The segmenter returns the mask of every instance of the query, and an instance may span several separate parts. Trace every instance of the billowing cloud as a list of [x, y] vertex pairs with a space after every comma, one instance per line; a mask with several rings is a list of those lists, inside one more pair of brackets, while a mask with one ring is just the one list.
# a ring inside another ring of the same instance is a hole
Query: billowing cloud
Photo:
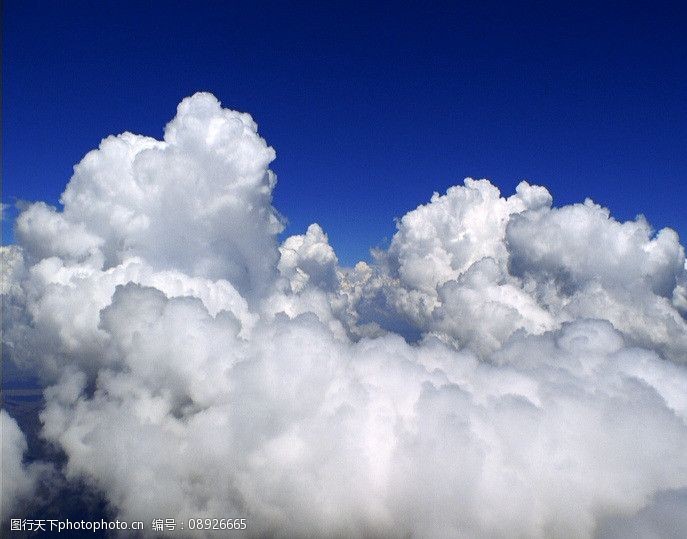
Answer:
[[126, 133], [104, 139], [97, 150], [90, 151], [75, 168], [74, 174], [61, 198], [65, 210], [60, 213], [42, 203], [31, 205], [17, 220], [17, 236], [32, 261], [55, 256], [70, 262], [90, 262], [105, 269], [115, 267], [131, 256], [141, 256], [157, 270], [176, 269], [194, 277], [226, 278], [246, 296], [260, 296], [273, 279], [278, 256], [276, 236], [282, 229], [280, 218], [271, 205], [271, 195], [277, 178], [267, 167], [276, 154], [257, 133], [257, 126], [249, 115], [221, 108], [219, 102], [209, 94], [199, 94], [180, 103], [176, 116], [166, 127], [163, 141]]
[[[39, 202], [24, 209], [16, 221], [18, 245], [3, 248], [2, 294], [5, 349], [13, 364], [39, 374], [43, 384], [42, 436], [65, 455], [61, 472], [68, 481], [85, 481], [99, 490], [118, 518], [132, 520], [245, 517], [248, 536], [537, 537], [611, 537], [616, 529], [651, 530], [656, 513], [672, 520], [673, 529], [687, 533], [682, 511], [687, 480], [687, 278], [684, 250], [673, 230], [653, 231], [644, 219], [621, 223], [592, 201], [558, 208], [547, 189], [524, 182], [506, 199], [488, 180], [468, 180], [402, 217], [388, 250], [375, 252], [374, 261], [342, 268], [325, 232], [316, 224], [278, 244], [283, 219], [270, 203], [276, 179], [268, 167], [274, 156], [250, 116], [221, 108], [214, 96], [198, 94], [183, 100], [162, 141], [129, 134], [107, 138], [80, 162], [62, 197], [62, 212]], [[7, 429], [13, 469], [21, 470], [22, 434], [3, 411], [3, 437]], [[9, 503], [30, 492], [31, 480], [10, 491]]]
[[0, 513], [2, 521], [13, 516], [21, 503], [27, 503], [35, 493], [41, 476], [48, 472], [47, 465], [40, 463], [25, 463], [24, 458], [28, 447], [25, 437], [14, 419], [4, 410], [0, 410], [1, 453], [2, 479], [0, 483]]

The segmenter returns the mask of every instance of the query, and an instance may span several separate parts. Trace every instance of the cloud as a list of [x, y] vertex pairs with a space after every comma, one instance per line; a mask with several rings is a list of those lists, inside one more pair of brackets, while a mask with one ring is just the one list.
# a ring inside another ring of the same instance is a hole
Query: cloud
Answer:
[[0, 521], [14, 517], [21, 503], [26, 503], [34, 494], [42, 474], [47, 472], [46, 466], [38, 463], [26, 464], [23, 459], [28, 447], [25, 438], [15, 420], [4, 410], [0, 410], [0, 420], [2, 467], [2, 480], [0, 484], [1, 491]]
[[[65, 455], [61, 472], [67, 480], [95, 485], [119, 519], [247, 517], [249, 536], [609, 537], [614, 526], [643, 531], [656, 513], [681, 526], [682, 493], [687, 487], [687, 344], [685, 251], [669, 228], [655, 233], [643, 219], [621, 223], [593, 202], [556, 208], [547, 189], [523, 182], [509, 198], [486, 180], [468, 180], [402, 217], [388, 250], [376, 252], [374, 262], [342, 268], [325, 232], [317, 224], [277, 244], [282, 219], [270, 200], [277, 179], [268, 167], [275, 155], [249, 116], [222, 108], [213, 95], [199, 94], [183, 100], [162, 141], [129, 134], [107, 138], [80, 162], [62, 197], [63, 212], [38, 202], [25, 208], [16, 220], [18, 245], [2, 248], [4, 348], [13, 363], [40, 376], [44, 389], [41, 435]], [[22, 434], [3, 411], [3, 436], [10, 431], [12, 467], [21, 470]]]
[[163, 141], [126, 133], [104, 139], [97, 150], [90, 151], [75, 168], [74, 174], [61, 198], [65, 211], [58, 212], [42, 203], [32, 205], [18, 217], [17, 236], [33, 261], [53, 256], [78, 262], [89, 258], [97, 267], [112, 268], [133, 256], [143, 257], [157, 270], [176, 269], [194, 277], [226, 278], [245, 296], [259, 296], [272, 281], [278, 256], [276, 236], [282, 229], [281, 219], [271, 205], [271, 194], [277, 179], [268, 166], [276, 154], [257, 133], [257, 126], [249, 115], [221, 108], [219, 102], [211, 94], [198, 94], [179, 103], [176, 117], [166, 126]]
[[649, 537], [679, 539], [687, 536], [687, 490], [680, 490], [663, 492], [655, 496], [647, 506], [637, 513], [630, 515], [614, 516], [602, 521], [599, 529], [598, 536], [603, 539], [621, 539], [627, 537]]
[[304, 235], [297, 235], [287, 238], [280, 247], [280, 257], [278, 268], [281, 275], [289, 279], [290, 290], [299, 294], [308, 284], [326, 291], [334, 291], [338, 284], [337, 269], [338, 260], [334, 251], [328, 242], [328, 238], [319, 225], [311, 224]]

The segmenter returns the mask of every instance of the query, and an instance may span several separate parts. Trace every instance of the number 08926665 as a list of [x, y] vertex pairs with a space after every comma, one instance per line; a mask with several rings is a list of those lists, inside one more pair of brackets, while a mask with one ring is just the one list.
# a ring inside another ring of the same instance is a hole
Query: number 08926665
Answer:
[[245, 530], [247, 527], [246, 518], [223, 519], [213, 518], [190, 518], [187, 523], [188, 529], [193, 530]]

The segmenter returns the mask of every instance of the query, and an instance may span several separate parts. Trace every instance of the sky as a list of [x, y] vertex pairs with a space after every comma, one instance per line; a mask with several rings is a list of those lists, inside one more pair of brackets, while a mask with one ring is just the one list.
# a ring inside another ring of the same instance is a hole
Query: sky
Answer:
[[[409, 4], [391, 11], [390, 6], [171, 2], [8, 2], [3, 7], [3, 213], [10, 203], [0, 254], [2, 354], [0, 529], [38, 519], [145, 522], [142, 538], [159, 535], [150, 523], [172, 517], [178, 526], [169, 536], [186, 537], [201, 519], [247, 519], [240, 537], [602, 537], [687, 537], [687, 264], [685, 257], [685, 8], [656, 4], [590, 6]], [[110, 536], [87, 529], [84, 537]]]
[[[160, 138], [179, 100], [200, 90], [213, 92], [225, 107], [252, 113], [264, 138], [277, 150], [275, 205], [289, 219], [285, 235], [302, 233], [312, 221], [322, 225], [343, 264], [369, 258], [369, 247], [385, 247], [395, 231], [395, 219], [467, 177], [488, 178], [508, 196], [522, 179], [549, 187], [558, 206], [591, 197], [623, 221], [643, 212], [657, 230], [668, 225], [687, 237], [687, 181], [687, 42], [682, 31], [687, 23], [685, 3], [508, 3], [411, 2], [395, 7], [384, 3], [260, 2], [115, 2], [51, 1], [7, 1], [3, 3], [3, 203], [41, 200], [56, 205], [75, 164], [106, 135], [130, 131]], [[11, 209], [3, 228], [3, 243], [12, 243]]]

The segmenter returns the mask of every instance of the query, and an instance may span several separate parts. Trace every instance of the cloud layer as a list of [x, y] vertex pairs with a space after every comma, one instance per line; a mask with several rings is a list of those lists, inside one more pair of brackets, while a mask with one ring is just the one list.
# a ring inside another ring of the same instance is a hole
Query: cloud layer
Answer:
[[[621, 223], [592, 201], [556, 208], [547, 189], [524, 182], [506, 199], [490, 181], [468, 179], [402, 217], [388, 250], [374, 252], [374, 262], [343, 268], [319, 225], [278, 243], [284, 220], [270, 202], [277, 178], [268, 167], [275, 156], [249, 115], [224, 109], [211, 94], [199, 93], [181, 102], [161, 141], [128, 133], [105, 139], [78, 164], [61, 200], [61, 211], [40, 202], [25, 207], [16, 221], [17, 246], [3, 247], [3, 321], [5, 353], [18, 367], [38, 373], [45, 388], [41, 434], [64, 453], [63, 476], [98, 487], [119, 519], [246, 517], [249, 536], [610, 537], [618, 529], [655, 531], [656, 513], [670, 520], [678, 536], [685, 533], [687, 474], [687, 275], [684, 249], [672, 229], [655, 232], [643, 218]], [[2, 412], [3, 460], [14, 479], [2, 487], [5, 516], [35, 487], [38, 472], [22, 463], [23, 436], [12, 419]]]

